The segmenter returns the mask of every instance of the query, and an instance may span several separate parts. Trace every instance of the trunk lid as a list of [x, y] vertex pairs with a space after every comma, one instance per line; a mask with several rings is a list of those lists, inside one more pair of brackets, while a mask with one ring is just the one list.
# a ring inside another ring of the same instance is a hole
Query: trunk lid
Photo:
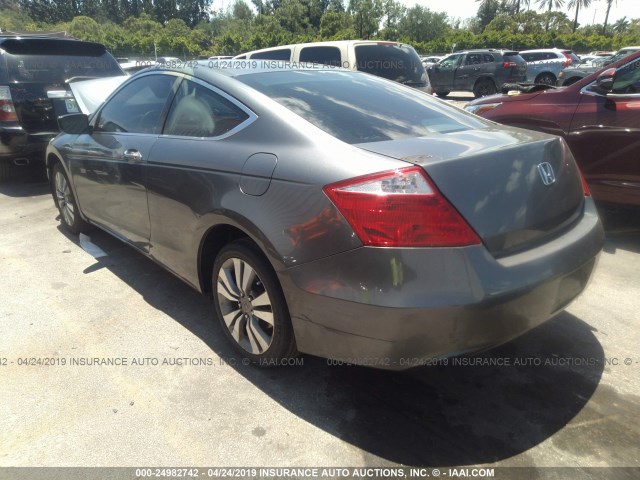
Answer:
[[[440, 190], [474, 229], [490, 252], [497, 258], [541, 244], [547, 239], [562, 232], [576, 221], [582, 214], [584, 195], [578, 169], [572, 156], [562, 139], [524, 130], [500, 128], [493, 129], [471, 130], [438, 135], [356, 145], [361, 148], [422, 166]], [[551, 182], [551, 174], [556, 181]]]

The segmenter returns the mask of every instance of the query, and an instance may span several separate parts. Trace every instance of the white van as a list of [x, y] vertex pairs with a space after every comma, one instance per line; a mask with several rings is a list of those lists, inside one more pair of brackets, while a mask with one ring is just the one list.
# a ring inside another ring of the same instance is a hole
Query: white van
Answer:
[[362, 71], [395, 81], [431, 93], [432, 91], [427, 73], [418, 55], [412, 46], [403, 43], [384, 41], [352, 40], [344, 40], [285, 45], [252, 51], [236, 56], [233, 60], [247, 59], [285, 61], [299, 63], [311, 63], [327, 65]]

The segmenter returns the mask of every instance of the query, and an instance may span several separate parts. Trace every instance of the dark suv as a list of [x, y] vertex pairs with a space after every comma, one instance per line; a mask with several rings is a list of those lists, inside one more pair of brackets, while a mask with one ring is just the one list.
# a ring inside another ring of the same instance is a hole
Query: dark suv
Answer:
[[[0, 181], [6, 180], [16, 166], [24, 166], [35, 163], [41, 165], [44, 173], [44, 153], [49, 140], [59, 133], [54, 102], [73, 102], [64, 98], [68, 82], [78, 79], [125, 75], [115, 59], [108, 53], [102, 44], [79, 41], [74, 39], [39, 36], [1, 35], [0, 40]], [[72, 112], [76, 107], [68, 103], [62, 111]]]
[[433, 88], [438, 96], [444, 97], [452, 91], [472, 91], [476, 98], [497, 93], [504, 83], [524, 82], [526, 78], [527, 64], [518, 52], [512, 51], [489, 49], [480, 49], [458, 52], [448, 55], [437, 63], [428, 68], [428, 74]]

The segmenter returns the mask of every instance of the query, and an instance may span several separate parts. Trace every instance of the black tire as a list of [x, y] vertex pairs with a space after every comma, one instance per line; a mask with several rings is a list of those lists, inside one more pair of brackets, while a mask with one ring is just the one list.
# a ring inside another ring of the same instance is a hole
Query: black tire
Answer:
[[497, 93], [497, 89], [494, 82], [488, 78], [482, 78], [477, 81], [474, 87], [473, 92], [475, 97], [477, 98], [490, 95]]
[[539, 75], [536, 79], [534, 83], [539, 84], [554, 86], [556, 85], [557, 78], [552, 74], [547, 72]]
[[[283, 364], [285, 360], [293, 358], [297, 355], [295, 340], [286, 301], [276, 274], [258, 249], [248, 240], [239, 240], [229, 244], [220, 251], [214, 263], [212, 274], [212, 288], [215, 312], [221, 327], [236, 350], [253, 363], [262, 366], [274, 366]], [[249, 267], [256, 275], [251, 276]]]
[[60, 163], [55, 163], [52, 169], [51, 178], [51, 185], [53, 198], [60, 215], [60, 222], [66, 230], [75, 235], [85, 232], [90, 230], [90, 225], [81, 218], [77, 204], [66, 173]]
[[443, 98], [449, 95], [450, 91], [448, 90], [440, 90], [435, 92], [437, 96]]

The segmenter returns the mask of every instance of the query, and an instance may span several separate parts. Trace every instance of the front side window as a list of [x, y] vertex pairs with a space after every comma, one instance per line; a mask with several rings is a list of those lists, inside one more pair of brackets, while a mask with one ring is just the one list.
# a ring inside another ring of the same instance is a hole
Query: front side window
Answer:
[[454, 54], [456, 55], [451, 55], [447, 57], [439, 62], [439, 66], [442, 68], [453, 68], [458, 65], [459, 58], [462, 56], [459, 54]]
[[248, 114], [228, 100], [208, 88], [189, 80], [183, 80], [179, 87], [169, 112], [164, 130], [164, 135], [171, 135], [197, 137], [217, 137], [229, 132], [248, 119]]
[[629, 94], [640, 93], [640, 58], [623, 66], [617, 70], [612, 90], [612, 93], [619, 94]]
[[178, 77], [167, 75], [148, 75], [133, 81], [125, 86], [110, 99], [100, 112], [95, 127], [95, 131], [120, 133], [124, 132], [150, 134], [159, 133], [161, 118], [167, 103], [173, 92], [172, 88]]

